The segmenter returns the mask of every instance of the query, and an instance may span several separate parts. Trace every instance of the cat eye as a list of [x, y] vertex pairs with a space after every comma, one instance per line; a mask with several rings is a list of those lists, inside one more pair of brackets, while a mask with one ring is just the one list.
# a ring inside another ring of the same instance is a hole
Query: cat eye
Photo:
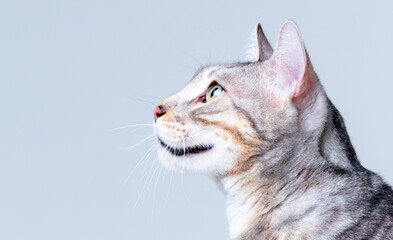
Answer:
[[216, 84], [214, 84], [208, 89], [205, 97], [205, 101], [207, 102], [219, 96], [225, 92], [225, 91], [220, 85]]

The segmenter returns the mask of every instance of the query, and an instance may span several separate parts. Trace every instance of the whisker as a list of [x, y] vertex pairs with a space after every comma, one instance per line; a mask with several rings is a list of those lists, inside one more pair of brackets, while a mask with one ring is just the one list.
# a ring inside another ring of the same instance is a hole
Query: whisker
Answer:
[[[163, 165], [162, 164], [158, 164], [160, 165], [160, 168], [157, 179], [156, 180], [154, 189], [153, 194], [153, 199], [155, 200], [156, 197], [156, 192], [158, 184], [161, 174], [163, 167]], [[153, 215], [154, 213], [155, 205], [155, 201], [153, 202], [152, 213]]]
[[107, 131], [114, 131], [127, 128], [132, 128], [134, 127], [139, 129], [140, 128], [147, 127], [151, 127], [154, 125], [152, 124], [135, 124], [133, 125], [128, 125], [120, 127], [112, 128], [114, 129], [110, 129]]
[[146, 97], [148, 97], [157, 99], [161, 101], [165, 100], [164, 99], [160, 97], [148, 95], [143, 96]]
[[181, 121], [180, 120], [180, 118], [176, 115], [172, 109], [169, 110], [172, 112], [172, 113], [177, 122]]
[[[184, 55], [194, 61], [197, 65], [198, 66], [203, 66], [204, 64], [195, 57], [188, 53], [184, 52], [183, 51], [183, 55]], [[190, 69], [195, 70], [195, 66], [190, 66], [187, 64], [184, 65], [184, 66]]]
[[[187, 195], [185, 191], [184, 182], [184, 167], [185, 161], [182, 162], [181, 174], [182, 172], [181, 176], [181, 180], [182, 190], [185, 197], [187, 201], [191, 202]], [[183, 135], [183, 149], [185, 153], [186, 151], [185, 142], [185, 138]]]
[[171, 171], [171, 175], [169, 184], [167, 193], [165, 199], [164, 204], [164, 208], [166, 208], [167, 204], [167, 202], [171, 186], [172, 182], [173, 175], [173, 171]]
[[[155, 169], [151, 179], [150, 182], [151, 182], [158, 167], [159, 164], [160, 166], [160, 169], [158, 177], [156, 181], [156, 185], [154, 189], [154, 196], [155, 196], [157, 188], [158, 181], [161, 174], [162, 169], [162, 167], [163, 169], [162, 164], [161, 165], [159, 160], [157, 166], [156, 164], [156, 169]], [[163, 158], [164, 163], [166, 160], [170, 155], [169, 150], [166, 154], [164, 160]], [[153, 201], [152, 214], [154, 213], [155, 205], [155, 201]], [[156, 160], [159, 158], [154, 159]], [[143, 200], [141, 201], [144, 201], [144, 197]], [[165, 148], [168, 149], [168, 147]], [[155, 199], [155, 198], [156, 197], [152, 198]], [[148, 187], [150, 184], [149, 182], [149, 184]]]
[[155, 158], [153, 162], [150, 171], [149, 169], [149, 173], [146, 179], [146, 184], [145, 182], [146, 187], [144, 189], [144, 193], [142, 195], [142, 205], [144, 202], [144, 200], [151, 182], [154, 177], [155, 172], [157, 168], [159, 165], [159, 163], [156, 158]]
[[152, 173], [149, 181], [147, 185], [145, 193], [142, 198], [142, 204], [143, 204], [147, 195], [148, 191], [149, 188], [152, 181], [156, 175], [155, 174], [160, 164], [158, 160], [156, 159], [158, 158], [155, 158], [154, 163], [156, 163], [154, 169]]
[[[154, 107], [156, 107], [156, 104], [150, 101], [142, 99], [136, 98], [132, 98], [132, 100], [139, 101], [141, 102], [150, 104]], [[151, 107], [150, 105], [149, 107]]]
[[153, 135], [150, 135], [147, 137], [143, 139], [139, 142], [138, 143], [133, 145], [126, 148], [126, 150], [129, 150], [142, 144], [148, 140], [151, 140], [155, 135], [156, 134], [151, 134]]
[[143, 162], [144, 162], [149, 158], [153, 151], [154, 152], [159, 146], [159, 144], [154, 144], [156, 145], [152, 145], [148, 150], [137, 163], [131, 171], [127, 176], [125, 180], [123, 182], [120, 188], [120, 191], [124, 188], [126, 184], [131, 177]]
[[155, 160], [151, 165], [150, 169], [149, 167], [149, 172], [147, 176], [146, 180], [142, 188], [142, 190], [139, 195], [136, 202], [135, 203], [132, 209], [132, 211], [133, 213], [135, 209], [139, 202], [141, 198], [143, 193], [144, 193], [146, 185], [147, 184], [152, 170], [156, 162]]
[[[166, 207], [169, 194], [172, 182], [173, 175], [173, 171], [171, 171], [171, 175], [169, 184], [167, 192], [164, 203], [164, 208]], [[173, 148], [171, 147], [169, 148], [173, 150]]]

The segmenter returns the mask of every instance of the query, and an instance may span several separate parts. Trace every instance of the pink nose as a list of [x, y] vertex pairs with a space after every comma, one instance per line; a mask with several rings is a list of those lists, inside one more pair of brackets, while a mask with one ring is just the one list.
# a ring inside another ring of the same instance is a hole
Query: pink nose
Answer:
[[164, 115], [166, 113], [164, 107], [160, 105], [156, 107], [154, 111], [154, 117], [155, 121], [160, 117]]

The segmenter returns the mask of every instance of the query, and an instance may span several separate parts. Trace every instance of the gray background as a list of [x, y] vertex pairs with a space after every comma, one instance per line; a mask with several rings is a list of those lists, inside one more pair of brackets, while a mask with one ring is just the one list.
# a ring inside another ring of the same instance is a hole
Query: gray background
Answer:
[[273, 45], [280, 26], [285, 19], [294, 19], [298, 24], [314, 66], [329, 95], [345, 118], [351, 138], [361, 160], [366, 167], [381, 174], [389, 183], [393, 183], [392, 111], [393, 67], [393, 6], [389, 2], [375, 1], [368, 3], [357, 1], [242, 1], [112, 1], [2, 1], [0, 6], [0, 239], [120, 239], [228, 239], [228, 229], [225, 216], [225, 199], [213, 181], [203, 176], [180, 176], [161, 169], [161, 165], [154, 165], [155, 153], [142, 162], [130, 176], [137, 163], [155, 142], [151, 139], [134, 148], [128, 148], [151, 134], [151, 127], [112, 129], [132, 124], [152, 124], [152, 109], [161, 99], [183, 87], [201, 64], [244, 60], [245, 43], [256, 22], [260, 22]]

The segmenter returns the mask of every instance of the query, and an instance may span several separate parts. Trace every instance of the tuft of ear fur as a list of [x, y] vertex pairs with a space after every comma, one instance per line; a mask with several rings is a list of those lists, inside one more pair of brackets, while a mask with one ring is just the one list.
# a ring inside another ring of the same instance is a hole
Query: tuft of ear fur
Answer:
[[250, 36], [250, 39], [247, 54], [247, 59], [252, 62], [256, 62], [257, 61], [262, 62], [268, 60], [271, 56], [273, 52], [273, 50], [264, 33], [260, 24], [258, 23]]

